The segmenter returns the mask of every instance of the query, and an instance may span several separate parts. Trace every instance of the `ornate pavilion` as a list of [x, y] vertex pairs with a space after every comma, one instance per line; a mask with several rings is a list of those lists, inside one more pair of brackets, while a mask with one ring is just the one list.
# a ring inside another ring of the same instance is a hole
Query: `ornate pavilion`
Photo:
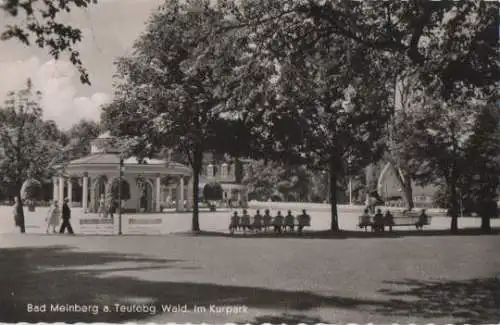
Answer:
[[[126, 200], [122, 200], [122, 211], [135, 212], [161, 212], [163, 207], [175, 202], [176, 211], [183, 211], [192, 209], [192, 170], [188, 167], [178, 163], [155, 159], [145, 159], [140, 162], [134, 156], [124, 160], [122, 179], [122, 189], [127, 186], [130, 197]], [[113, 145], [115, 138], [106, 132], [91, 142], [91, 155], [71, 161], [67, 164], [56, 167], [57, 176], [53, 178], [53, 198], [62, 203], [64, 196], [68, 198], [71, 206], [80, 206], [85, 213], [97, 212], [100, 198], [107, 193], [111, 193], [111, 188], [119, 184], [120, 168], [120, 152]], [[169, 180], [170, 184], [165, 185], [164, 178]], [[73, 187], [81, 187], [81, 190], [77, 190]]]

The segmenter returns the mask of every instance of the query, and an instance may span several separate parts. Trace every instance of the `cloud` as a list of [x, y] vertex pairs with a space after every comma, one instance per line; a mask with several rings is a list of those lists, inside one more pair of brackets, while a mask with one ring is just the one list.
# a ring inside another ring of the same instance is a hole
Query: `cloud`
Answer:
[[44, 119], [57, 121], [56, 122], [61, 129], [67, 129], [77, 122], [81, 119], [99, 120], [100, 114], [100, 107], [111, 100], [111, 96], [105, 93], [97, 92], [87, 97], [78, 96], [77, 90], [74, 86], [78, 79], [77, 72], [70, 62], [62, 60], [50, 60], [43, 62], [37, 57], [34, 56], [26, 60], [20, 60], [13, 62], [0, 62], [0, 103], [4, 100], [7, 92], [20, 89], [25, 85], [28, 78], [31, 78], [36, 89], [42, 92], [42, 106], [44, 110]]
[[[62, 21], [82, 30], [84, 38], [76, 47], [80, 53], [83, 63], [89, 74], [92, 85], [88, 86], [80, 83], [78, 72], [67, 60], [65, 54], [57, 61], [52, 60], [45, 49], [40, 49], [34, 44], [26, 46], [15, 40], [5, 41], [0, 41], [0, 107], [5, 99], [5, 94], [9, 91], [20, 89], [26, 84], [26, 80], [31, 77], [36, 88], [43, 93], [44, 119], [54, 119], [62, 129], [67, 129], [82, 118], [98, 120], [100, 116], [100, 106], [110, 100], [113, 92], [112, 77], [115, 72], [114, 62], [116, 58], [126, 55], [130, 52], [133, 42], [145, 28], [145, 24], [149, 16], [165, 1], [161, 0], [99, 0], [97, 4], [85, 9], [74, 8], [70, 13], [61, 15]], [[9, 16], [5, 17], [5, 13], [0, 9], [0, 32], [9, 23], [19, 21], [15, 18]]]

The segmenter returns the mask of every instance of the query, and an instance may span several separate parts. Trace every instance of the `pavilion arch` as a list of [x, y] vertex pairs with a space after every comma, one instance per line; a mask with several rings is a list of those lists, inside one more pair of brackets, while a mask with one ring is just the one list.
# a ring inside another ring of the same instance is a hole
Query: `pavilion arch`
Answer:
[[88, 209], [92, 212], [98, 212], [99, 202], [102, 195], [106, 195], [106, 189], [108, 185], [109, 180], [107, 176], [103, 174], [101, 174], [91, 179], [90, 198], [90, 209]]
[[[114, 147], [117, 142], [108, 132], [100, 136], [91, 142], [91, 154], [85, 157], [73, 160], [63, 165], [53, 166], [58, 173], [53, 178], [53, 198], [62, 201], [67, 190], [71, 204], [74, 200], [80, 200], [83, 212], [97, 212], [100, 196], [110, 190], [114, 179], [119, 177], [121, 168], [123, 179], [130, 185], [131, 199], [123, 203], [124, 211], [137, 211], [139, 207], [140, 191], [134, 179], [142, 175], [147, 181], [150, 199], [148, 205], [149, 210], [157, 212], [161, 211], [161, 204], [163, 200], [161, 178], [169, 176], [178, 181], [176, 186], [183, 189], [185, 180], [192, 181], [192, 171], [189, 167], [175, 162], [158, 159], [141, 159], [134, 157], [124, 159], [121, 166], [120, 161], [120, 152]], [[82, 185], [82, 196], [75, 198], [70, 195], [72, 186], [69, 185], [71, 178], [80, 178]], [[176, 210], [183, 211], [192, 207], [191, 195], [186, 196], [188, 203], [186, 207], [178, 205]]]

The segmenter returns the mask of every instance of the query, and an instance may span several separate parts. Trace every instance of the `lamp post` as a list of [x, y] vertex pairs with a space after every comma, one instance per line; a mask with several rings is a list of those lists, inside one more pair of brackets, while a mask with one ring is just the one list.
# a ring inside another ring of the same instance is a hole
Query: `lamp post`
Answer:
[[463, 217], [463, 203], [461, 190], [459, 189], [458, 191], [459, 195], [459, 199], [460, 213], [460, 217]]
[[118, 195], [118, 234], [122, 236], [122, 207], [121, 198], [122, 194], [121, 191], [123, 175], [124, 167], [124, 161], [122, 157], [120, 157], [119, 168], [119, 174]]
[[349, 181], [348, 185], [349, 189], [349, 205], [352, 206], [352, 178], [353, 177], [349, 176]]

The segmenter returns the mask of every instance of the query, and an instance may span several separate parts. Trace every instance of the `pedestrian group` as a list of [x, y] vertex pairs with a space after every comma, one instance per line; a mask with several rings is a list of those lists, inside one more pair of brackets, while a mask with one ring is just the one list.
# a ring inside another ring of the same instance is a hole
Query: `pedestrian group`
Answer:
[[[69, 234], [74, 234], [74, 232], [70, 222], [71, 214], [71, 210], [68, 204], [69, 200], [67, 197], [63, 201], [62, 209], [59, 208], [58, 201], [54, 200], [50, 206], [47, 217], [45, 218], [46, 226], [46, 233], [57, 233], [56, 229], [60, 222], [60, 218], [63, 219], [59, 229], [59, 233], [63, 234], [67, 230]], [[23, 204], [22, 200], [19, 197], [15, 197], [14, 212], [14, 219], [16, 227], [19, 227], [22, 234], [26, 232]]]
[[266, 209], [263, 216], [258, 209], [253, 217], [253, 218], [249, 215], [246, 209], [245, 208], [240, 216], [236, 210], [230, 218], [229, 232], [233, 233], [238, 230], [254, 232], [266, 231], [272, 228], [275, 233], [280, 233], [288, 231], [293, 232], [296, 226], [299, 233], [301, 233], [304, 228], [311, 225], [311, 217], [306, 212], [306, 210], [302, 210], [302, 214], [295, 217], [289, 209], [286, 216], [282, 215], [281, 211], [277, 212], [276, 216], [272, 217], [268, 208]]
[[[367, 230], [368, 226], [371, 226], [373, 231], [385, 231], [385, 226], [389, 227], [389, 231], [392, 231], [393, 226], [395, 226], [393, 214], [387, 209], [384, 215], [381, 209], [377, 209], [372, 222], [372, 217], [370, 214], [370, 209], [366, 208], [360, 218], [361, 220], [358, 226]], [[414, 224], [416, 228], [420, 230], [424, 228], [422, 227], [427, 224], [429, 219], [426, 213], [426, 209], [422, 209], [415, 224]]]

